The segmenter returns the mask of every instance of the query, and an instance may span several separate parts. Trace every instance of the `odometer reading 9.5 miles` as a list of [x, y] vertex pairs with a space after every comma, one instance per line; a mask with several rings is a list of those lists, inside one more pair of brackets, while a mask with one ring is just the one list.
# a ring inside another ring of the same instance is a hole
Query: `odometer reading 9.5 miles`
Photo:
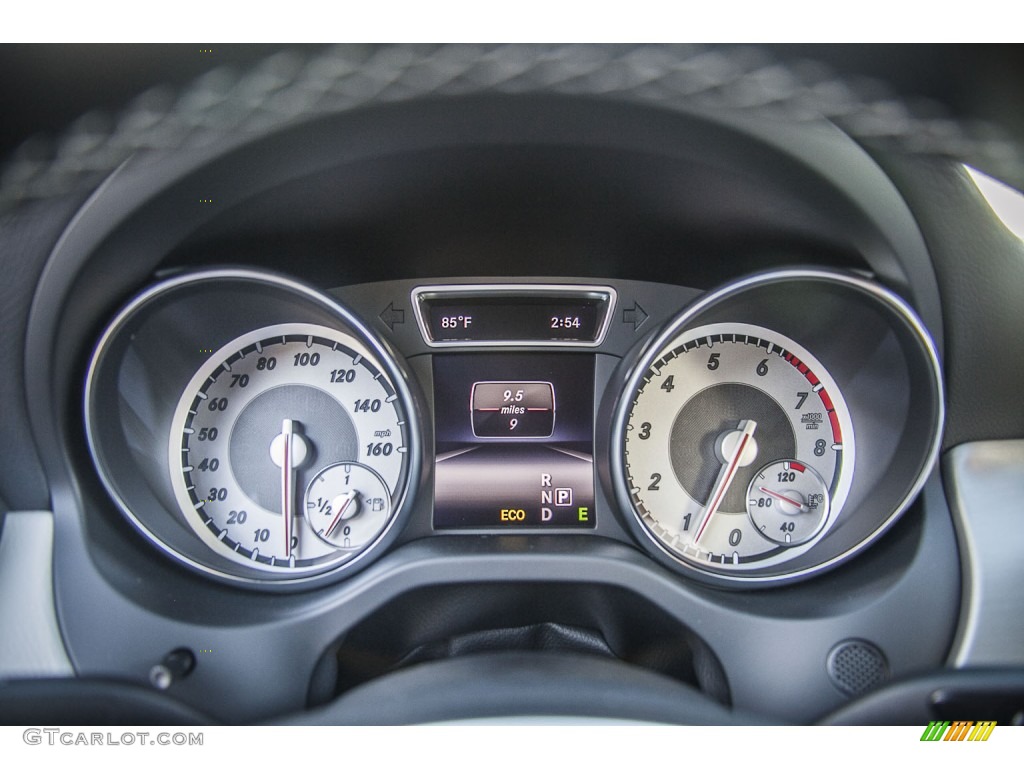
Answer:
[[555, 416], [555, 401], [554, 388], [551, 382], [475, 382], [471, 394], [471, 404], [473, 432], [476, 437], [516, 439], [550, 437], [553, 431]]

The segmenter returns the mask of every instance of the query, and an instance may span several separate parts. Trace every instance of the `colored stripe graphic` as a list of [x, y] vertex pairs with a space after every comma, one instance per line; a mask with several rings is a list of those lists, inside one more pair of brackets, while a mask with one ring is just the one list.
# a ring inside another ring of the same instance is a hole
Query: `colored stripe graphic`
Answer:
[[949, 721], [930, 721], [920, 739], [922, 741], [940, 741], [950, 725]]
[[968, 740], [975, 741], [987, 741], [997, 723], [996, 721], [979, 721], [968, 736]]
[[944, 737], [943, 741], [963, 741], [966, 737], [974, 721], [954, 721]]
[[996, 721], [947, 721], [930, 721], [920, 739], [922, 741], [987, 741], [997, 724]]

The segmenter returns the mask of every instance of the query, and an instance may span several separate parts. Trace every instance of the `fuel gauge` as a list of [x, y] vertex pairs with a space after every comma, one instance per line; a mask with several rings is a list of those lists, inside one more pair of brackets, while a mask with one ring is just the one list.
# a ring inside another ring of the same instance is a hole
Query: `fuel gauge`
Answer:
[[747, 492], [748, 514], [756, 530], [767, 539], [782, 546], [792, 546], [807, 543], [821, 531], [828, 516], [830, 499], [827, 487], [821, 476], [812, 468], [794, 460], [772, 462], [762, 468], [752, 479]]
[[305, 512], [307, 521], [313, 531], [321, 540], [334, 547], [345, 550], [361, 548], [375, 539], [390, 517], [390, 492], [380, 475], [365, 465], [355, 462], [343, 462], [326, 467], [313, 478], [305, 494]]

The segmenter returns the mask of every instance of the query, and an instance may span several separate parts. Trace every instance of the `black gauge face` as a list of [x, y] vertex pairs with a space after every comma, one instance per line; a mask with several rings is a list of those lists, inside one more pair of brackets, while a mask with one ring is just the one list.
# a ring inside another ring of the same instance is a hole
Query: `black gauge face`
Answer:
[[236, 339], [214, 353], [189, 382], [175, 411], [168, 447], [169, 473], [182, 516], [198, 537], [219, 556], [258, 571], [312, 572], [350, 558], [375, 540], [392, 518], [394, 496], [407, 472], [406, 419], [394, 385], [366, 347], [351, 335], [326, 327], [293, 323], [262, 328]]
[[640, 380], [627, 416], [623, 449], [625, 471], [633, 510], [649, 535], [672, 556], [699, 567], [736, 572], [790, 560], [808, 548], [829, 529], [841, 513], [851, 486], [856, 448], [852, 422], [844, 398], [830, 375], [812, 354], [784, 336], [761, 326], [720, 322], [682, 332], [659, 350]]

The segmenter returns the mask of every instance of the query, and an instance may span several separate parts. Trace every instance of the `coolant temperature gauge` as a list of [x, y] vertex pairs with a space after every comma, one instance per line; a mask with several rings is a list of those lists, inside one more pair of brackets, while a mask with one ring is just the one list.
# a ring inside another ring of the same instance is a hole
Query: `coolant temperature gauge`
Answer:
[[748, 514], [756, 530], [763, 536], [771, 541], [784, 546], [793, 546], [805, 543], [815, 537], [822, 529], [828, 516], [830, 503], [828, 490], [821, 476], [812, 468], [794, 460], [772, 462], [764, 467], [752, 479], [747, 492]]
[[361, 548], [375, 539], [388, 522], [391, 513], [390, 492], [380, 475], [365, 465], [354, 462], [343, 462], [326, 467], [313, 478], [305, 494], [305, 514], [310, 527], [319, 538], [331, 546], [344, 550]]

